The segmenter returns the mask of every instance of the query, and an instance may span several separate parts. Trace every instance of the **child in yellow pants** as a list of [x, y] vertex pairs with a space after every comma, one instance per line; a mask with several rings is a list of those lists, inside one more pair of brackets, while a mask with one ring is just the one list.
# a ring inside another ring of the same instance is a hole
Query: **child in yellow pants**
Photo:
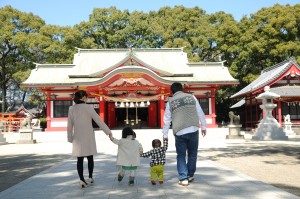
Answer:
[[151, 167], [150, 174], [152, 184], [156, 184], [156, 177], [157, 177], [161, 185], [163, 182], [163, 177], [164, 169], [164, 165], [155, 165]]
[[163, 184], [164, 171], [165, 157], [166, 151], [168, 147], [168, 139], [165, 138], [163, 141], [163, 146], [161, 146], [161, 142], [159, 139], [155, 139], [152, 141], [152, 145], [153, 149], [147, 152], [141, 154], [141, 157], [151, 157], [151, 161], [150, 164], [151, 168], [150, 173], [151, 181], [152, 185], [156, 185], [156, 179], [158, 178], [159, 183], [162, 184]]

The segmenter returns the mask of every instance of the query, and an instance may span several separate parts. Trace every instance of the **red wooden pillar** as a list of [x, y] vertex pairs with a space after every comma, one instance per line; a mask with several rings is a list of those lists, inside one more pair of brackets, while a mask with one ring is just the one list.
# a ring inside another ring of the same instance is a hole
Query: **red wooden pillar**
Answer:
[[101, 95], [99, 98], [99, 115], [102, 120], [105, 121], [105, 101], [103, 97]]
[[277, 102], [278, 114], [278, 121], [281, 127], [282, 125], [282, 112], [281, 101], [279, 101]]
[[212, 127], [217, 127], [216, 122], [216, 104], [215, 93], [215, 89], [212, 89], [211, 92], [211, 107], [212, 111], [211, 109], [212, 113], [211, 111], [212, 121]]
[[163, 94], [160, 98], [159, 103], [159, 124], [162, 129], [164, 124], [163, 118], [164, 120], [165, 105], [164, 96]]
[[259, 118], [260, 120], [258, 113], [258, 101], [259, 100], [255, 99], [255, 107], [256, 111], [255, 109], [256, 113], [256, 122], [258, 125], [259, 121]]
[[245, 120], [246, 124], [245, 125], [247, 129], [248, 127], [248, 110], [247, 106], [248, 102], [248, 98], [249, 97], [245, 96]]
[[157, 127], [157, 107], [156, 102], [150, 102], [150, 103], [148, 107], [148, 127]]
[[108, 120], [108, 124], [107, 122], [108, 127], [112, 128], [116, 126], [116, 122], [115, 111], [115, 103], [108, 103], [108, 114], [107, 116]]
[[47, 124], [47, 129], [51, 128], [51, 100], [50, 102], [51, 98], [50, 92], [47, 92], [46, 96], [47, 102], [46, 100], [47, 108], [47, 112], [46, 110], [47, 114], [46, 112], [47, 116], [46, 118]]
[[251, 120], [250, 126], [251, 128], [255, 128], [255, 125], [253, 119], [253, 106], [252, 101], [253, 97], [251, 94], [250, 99], [250, 122]]
[[14, 120], [12, 116], [11, 115], [7, 118], [9, 118], [9, 132], [13, 132], [13, 120]]

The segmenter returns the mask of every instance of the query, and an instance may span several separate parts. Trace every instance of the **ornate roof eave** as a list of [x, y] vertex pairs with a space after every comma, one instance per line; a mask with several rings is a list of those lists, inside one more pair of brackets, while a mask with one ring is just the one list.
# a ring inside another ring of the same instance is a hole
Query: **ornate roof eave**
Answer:
[[21, 86], [24, 87], [32, 87], [32, 88], [47, 87], [60, 86], [67, 87], [73, 87], [79, 85], [76, 83], [37, 83], [39, 84], [35, 83], [22, 83]]
[[[102, 84], [107, 81], [111, 79], [113, 76], [118, 75], [124, 73], [143, 73], [148, 75], [154, 78], [155, 80], [164, 84], [170, 85], [171, 84], [175, 81], [177, 81], [177, 80], [172, 80], [166, 79], [158, 75], [154, 72], [147, 68], [139, 66], [126, 66], [118, 68], [117, 68], [113, 70], [104, 76], [104, 77], [92, 82], [75, 82], [76, 85], [79, 84], [83, 86], [89, 86], [98, 84]], [[183, 81], [179, 79], [178, 82], [185, 84], [194, 84], [209, 85], [214, 84], [231, 85], [235, 85], [239, 83], [237, 80], [233, 81], [214, 81], [213, 83], [208, 81], [193, 81], [185, 80]], [[184, 76], [178, 76], [179, 77], [186, 77]], [[176, 77], [176, 76], [172, 76], [172, 77]]]
[[[70, 78], [101, 78], [105, 76], [103, 75], [101, 76], [97, 75], [99, 76], [94, 76], [94, 74], [90, 75], [69, 75]], [[164, 75], [159, 75], [162, 77], [192, 77], [195, 75], [192, 73], [188, 73], [190, 74], [180, 74]], [[135, 65], [134, 67], [136, 67]]]
[[165, 75], [161, 75], [161, 77], [192, 77], [195, 75], [192, 73], [189, 73], [185, 74], [179, 74]]
[[[102, 78], [99, 79], [99, 80], [91, 82], [80, 82], [80, 85], [85, 86], [100, 84], [102, 84], [112, 78], [113, 76], [118, 75], [124, 73], [142, 73], [147, 74], [150, 76], [151, 76], [158, 81], [164, 84], [171, 84], [174, 82], [172, 81], [163, 79], [158, 75], [149, 69], [145, 68], [146, 67], [134, 66], [123, 66], [125, 67], [117, 68], [111, 71]], [[75, 84], [78, 84], [76, 81]]]
[[198, 86], [202, 85], [202, 86], [204, 85], [214, 87], [218, 86], [217, 87], [221, 86], [226, 85], [235, 85], [239, 84], [238, 80], [230, 81], [212, 81], [214, 82], [208, 81], [193, 81], [185, 80], [187, 81], [178, 80], [174, 80], [171, 82], [175, 82], [174, 81], [190, 85], [191, 87], [191, 85], [195, 86], [200, 85]]
[[224, 63], [225, 61], [226, 63], [225, 59], [224, 61], [218, 62], [190, 62], [186, 64], [189, 65], [191, 67], [211, 66], [224, 66], [225, 68]]
[[212, 81], [214, 82], [208, 81], [187, 81], [185, 82], [196, 84], [198, 83], [211, 85], [220, 84], [220, 83], [224, 84], [228, 83], [226, 84], [230, 84], [234, 85], [239, 84], [238, 80], [235, 80], [231, 81]]
[[[231, 98], [237, 98], [247, 96], [253, 93], [256, 93], [261, 91], [266, 86], [270, 86], [271, 83], [276, 82], [276, 79], [285, 73], [287, 69], [291, 67], [291, 65], [295, 65], [300, 71], [300, 67], [297, 63], [293, 57], [289, 59], [279, 63], [266, 69], [262, 70], [261, 74], [257, 79], [252, 82], [247, 86], [235, 94], [230, 97]], [[262, 74], [263, 75], [277, 68], [282, 66], [287, 63], [288, 63], [282, 70], [271, 78], [269, 79], [264, 79], [267, 80], [261, 83], [258, 82], [261, 81]]]
[[[249, 91], [241, 93], [239, 92], [231, 96], [230, 98], [235, 99], [233, 98], [238, 98], [248, 96], [250, 96], [255, 93], [260, 93], [261, 90], [262, 92], [264, 86], [268, 86], [270, 85], [268, 84], [264, 84], [264, 85], [263, 87], [261, 87], [254, 89], [256, 88], [251, 88]], [[241, 92], [243, 90], [242, 88]]]
[[38, 70], [40, 68], [71, 68], [77, 65], [73, 64], [47, 64], [33, 63], [36, 65], [35, 70]]
[[[101, 78], [105, 76], [105, 72], [106, 73], [115, 69], [120, 65], [127, 61], [128, 59], [128, 57], [125, 57], [124, 59], [110, 67], [106, 68], [105, 70], [99, 71], [96, 73], [95, 73], [88, 75], [69, 75], [70, 78]], [[163, 71], [153, 67], [144, 63], [142, 64], [145, 64], [146, 68], [150, 68], [152, 70], [157, 72], [161, 74], [162, 77], [171, 77], [180, 76], [184, 76], [189, 77], [194, 75], [192, 74], [174, 74]], [[131, 65], [134, 67], [139, 67], [141, 66]], [[140, 60], [139, 62], [141, 62]]]

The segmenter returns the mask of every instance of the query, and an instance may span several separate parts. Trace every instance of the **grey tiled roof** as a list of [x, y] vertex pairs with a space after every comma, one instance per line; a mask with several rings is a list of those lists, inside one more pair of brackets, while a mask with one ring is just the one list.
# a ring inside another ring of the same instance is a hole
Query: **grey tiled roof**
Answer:
[[[270, 91], [280, 96], [281, 98], [286, 97], [299, 97], [300, 95], [300, 86], [290, 86], [286, 85], [288, 86], [283, 86], [271, 88]], [[231, 109], [233, 108], [237, 108], [243, 106], [245, 104], [245, 100], [244, 98], [242, 99], [230, 107]]]
[[275, 87], [270, 89], [270, 91], [279, 95], [281, 96], [279, 97], [296, 97], [300, 96], [300, 86], [290, 86], [286, 85], [288, 86]]
[[243, 97], [243, 99], [239, 101], [230, 107], [232, 110], [232, 108], [236, 108], [240, 107], [245, 104], [245, 100]]
[[[229, 72], [227, 67], [223, 66], [223, 62], [205, 63], [207, 62], [189, 63], [188, 60], [187, 55], [182, 48], [171, 48], [153, 49], [147, 49], [117, 49], [78, 49], [78, 53], [74, 54], [74, 60], [72, 64], [37, 64], [35, 69], [31, 71], [31, 75], [26, 81], [21, 84], [24, 86], [37, 86], [50, 85], [73, 86], [78, 84], [93, 85], [101, 82], [108, 78], [108, 76], [117, 71], [119, 73], [131, 71], [133, 72], [138, 71], [147, 73], [154, 77], [156, 76], [159, 81], [166, 82], [178, 81], [190, 83], [207, 84], [207, 83], [229, 85], [238, 84], [238, 80], [234, 79]], [[132, 58], [141, 65], [126, 65], [128, 59]]]
[[233, 98], [242, 97], [244, 96], [255, 91], [264, 87], [268, 85], [282, 75], [286, 70], [290, 68], [292, 64], [296, 66], [296, 67], [300, 69], [300, 66], [299, 66], [294, 58], [290, 58], [292, 59], [286, 60], [271, 67], [264, 69], [259, 77], [241, 90], [235, 94], [230, 97]]

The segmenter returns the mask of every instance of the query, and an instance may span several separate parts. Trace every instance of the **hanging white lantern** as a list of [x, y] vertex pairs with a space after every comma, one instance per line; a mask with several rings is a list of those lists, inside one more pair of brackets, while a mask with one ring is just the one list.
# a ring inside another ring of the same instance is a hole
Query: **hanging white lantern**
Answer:
[[140, 103], [140, 107], [145, 107], [145, 103], [143, 101]]

